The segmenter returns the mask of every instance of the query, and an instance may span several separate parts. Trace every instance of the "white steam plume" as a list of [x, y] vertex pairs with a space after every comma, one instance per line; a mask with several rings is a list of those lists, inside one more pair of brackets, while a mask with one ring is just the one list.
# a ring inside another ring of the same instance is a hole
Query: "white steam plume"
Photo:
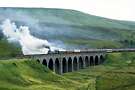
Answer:
[[17, 26], [16, 27], [15, 23], [10, 23], [12, 22], [8, 19], [6, 19], [2, 24], [1, 26], [3, 34], [7, 37], [8, 41], [15, 41], [19, 42], [22, 48], [22, 51], [24, 55], [33, 54], [47, 54], [50, 49], [51, 49], [52, 52], [54, 49], [60, 49], [55, 47], [54, 47], [46, 40], [39, 39], [31, 35], [30, 32], [29, 28], [26, 26], [20, 26], [18, 29]]

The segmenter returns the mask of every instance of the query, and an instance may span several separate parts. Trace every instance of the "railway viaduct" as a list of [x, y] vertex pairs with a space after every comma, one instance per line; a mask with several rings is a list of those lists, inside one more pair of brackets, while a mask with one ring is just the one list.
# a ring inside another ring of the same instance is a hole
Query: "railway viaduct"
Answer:
[[42, 64], [44, 65], [51, 70], [57, 73], [58, 74], [64, 74], [62, 73], [77, 71], [77, 70], [85, 68], [91, 66], [102, 64], [105, 60], [106, 55], [107, 53], [120, 52], [135, 52], [135, 49], [90, 49], [88, 50], [83, 50], [79, 51], [81, 50], [67, 51], [59, 51], [51, 53], [46, 54], [30, 55], [30, 58], [32, 58], [37, 61], [37, 62]]

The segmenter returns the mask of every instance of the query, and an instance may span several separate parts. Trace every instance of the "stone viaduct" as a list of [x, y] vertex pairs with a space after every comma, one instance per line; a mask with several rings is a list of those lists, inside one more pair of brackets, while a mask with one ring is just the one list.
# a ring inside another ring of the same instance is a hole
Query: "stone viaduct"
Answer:
[[33, 55], [30, 57], [35, 59], [33, 60], [38, 60], [36, 61], [44, 65], [50, 69], [51, 70], [57, 73], [58, 74], [60, 74], [68, 72], [77, 71], [77, 70], [85, 68], [91, 66], [98, 65], [104, 62], [104, 60], [106, 53], [104, 52], [99, 51], [91, 52], [73, 52], [67, 51], [69, 52], [60, 52], [47, 54]]
[[64, 74], [62, 73], [77, 71], [77, 70], [85, 68], [91, 66], [102, 64], [105, 60], [106, 55], [107, 53], [118, 52], [134, 52], [135, 50], [135, 49], [123, 49], [125, 50], [121, 49], [91, 49], [89, 50], [80, 50], [82, 51], [78, 50], [77, 52], [77, 50], [71, 51], [59, 51], [46, 54], [32, 55], [30, 55], [30, 58], [32, 58], [37, 61], [37, 62], [42, 64], [44, 65], [51, 70], [57, 73], [58, 74]]

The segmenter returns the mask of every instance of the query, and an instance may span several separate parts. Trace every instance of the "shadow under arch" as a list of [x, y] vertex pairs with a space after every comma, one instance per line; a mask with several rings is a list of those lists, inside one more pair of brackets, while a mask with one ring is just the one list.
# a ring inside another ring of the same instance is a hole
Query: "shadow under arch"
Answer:
[[40, 63], [40, 60], [38, 59], [35, 61], [38, 63]]
[[60, 63], [58, 58], [56, 58], [55, 63], [55, 72], [58, 74], [60, 74]]
[[49, 69], [53, 71], [53, 62], [52, 57], [49, 61], [48, 66]]
[[72, 59], [73, 58], [69, 57], [68, 62], [68, 72], [72, 72]]
[[102, 54], [100, 57], [100, 63], [103, 63], [104, 62], [104, 58]]
[[79, 69], [82, 69], [83, 67], [83, 60], [81, 56], [79, 58]]
[[64, 74], [65, 73], [67, 72], [67, 62], [65, 56], [62, 61], [62, 66], [63, 70], [62, 68]]
[[93, 56], [90, 56], [90, 66], [93, 66], [94, 64], [94, 60]]
[[77, 62], [77, 57], [74, 57], [73, 62], [73, 70], [76, 71], [78, 67]]
[[89, 59], [87, 55], [85, 58], [85, 64], [87, 68], [89, 65]]
[[95, 65], [98, 65], [99, 59], [97, 55], [95, 57]]
[[47, 62], [46, 59], [43, 59], [43, 60], [42, 64], [46, 66], [47, 66]]

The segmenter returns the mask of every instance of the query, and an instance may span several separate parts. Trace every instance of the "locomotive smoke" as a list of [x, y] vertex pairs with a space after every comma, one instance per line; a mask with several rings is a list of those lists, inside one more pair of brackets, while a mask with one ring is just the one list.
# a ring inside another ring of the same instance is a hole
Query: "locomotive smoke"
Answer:
[[18, 29], [17, 26], [14, 22], [12, 22], [8, 19], [7, 19], [4, 21], [3, 22], [1, 26], [3, 34], [7, 37], [8, 41], [12, 42], [16, 42], [16, 41], [20, 43], [22, 50], [22, 51], [24, 55], [35, 54], [47, 54], [49, 50], [54, 51], [55, 49], [59, 49], [61, 48], [57, 48], [52, 45], [55, 45], [50, 43], [46, 40], [43, 40], [35, 37], [30, 34], [30, 32], [29, 27], [25, 26], [20, 26]]

